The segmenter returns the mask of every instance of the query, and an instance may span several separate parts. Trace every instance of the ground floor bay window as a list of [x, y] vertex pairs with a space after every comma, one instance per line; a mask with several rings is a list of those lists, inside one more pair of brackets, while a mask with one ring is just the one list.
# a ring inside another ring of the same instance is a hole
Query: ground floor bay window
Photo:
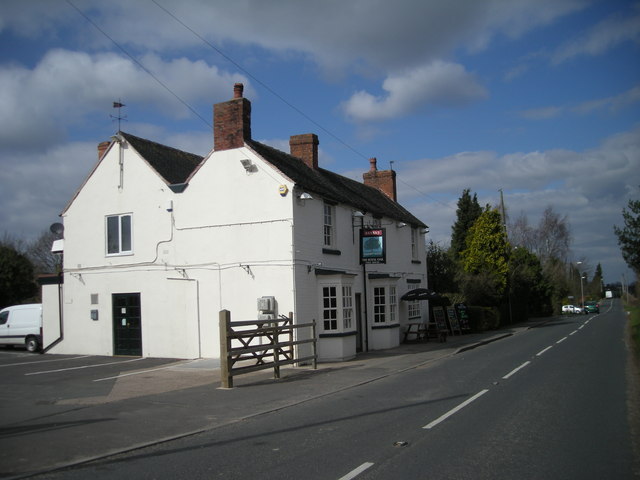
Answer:
[[355, 357], [357, 328], [355, 320], [355, 308], [353, 283], [353, 276], [341, 275], [336, 275], [319, 282], [320, 308], [319, 336], [318, 351], [320, 359], [327, 361], [340, 361]]

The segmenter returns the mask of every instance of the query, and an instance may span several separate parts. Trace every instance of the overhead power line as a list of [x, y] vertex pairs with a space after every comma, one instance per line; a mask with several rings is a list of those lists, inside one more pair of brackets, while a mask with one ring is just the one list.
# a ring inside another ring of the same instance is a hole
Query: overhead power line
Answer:
[[86, 15], [74, 4], [69, 0], [65, 1], [73, 8], [95, 28], [114, 44], [114, 45], [150, 76], [161, 86], [187, 108], [205, 123], [208, 127], [213, 128], [210, 122], [205, 119], [192, 107], [172, 90], [132, 55], [118, 43], [94, 22]]

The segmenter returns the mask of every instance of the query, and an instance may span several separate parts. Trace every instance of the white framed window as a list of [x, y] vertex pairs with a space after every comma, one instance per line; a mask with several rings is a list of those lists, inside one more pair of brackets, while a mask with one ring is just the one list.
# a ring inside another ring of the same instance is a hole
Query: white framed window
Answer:
[[322, 328], [324, 332], [335, 333], [348, 332], [353, 330], [355, 310], [354, 305], [353, 286], [349, 283], [343, 283], [344, 280], [350, 280], [352, 279], [335, 278], [335, 279], [320, 286], [321, 299], [321, 310], [320, 315], [322, 319]]
[[132, 253], [132, 214], [124, 214], [120, 215], [106, 216], [106, 251], [107, 255], [124, 255]]
[[396, 286], [389, 286], [388, 289], [389, 290], [388, 297], [389, 322], [394, 324], [397, 320], [397, 301]]
[[353, 302], [352, 287], [347, 285], [342, 285], [342, 314], [343, 326], [344, 330], [348, 330], [352, 329], [353, 321]]
[[[410, 301], [407, 306], [408, 312], [407, 311], [409, 320], [419, 318], [421, 317], [420, 301]], [[412, 290], [420, 287], [420, 284], [408, 284], [408, 290]]]
[[390, 324], [398, 323], [398, 301], [396, 285], [385, 285], [383, 286], [376, 286], [373, 290], [373, 324], [381, 324], [385, 323]]
[[335, 207], [327, 203], [324, 203], [323, 216], [323, 245], [326, 247], [333, 247], [335, 244]]
[[386, 312], [386, 294], [385, 287], [374, 287], [374, 323], [385, 323], [387, 319]]
[[418, 256], [419, 254], [418, 250], [419, 232], [417, 228], [413, 227], [412, 226], [411, 233], [411, 245], [412, 259], [414, 260], [418, 260]]
[[334, 331], [338, 329], [338, 319], [337, 296], [337, 287], [333, 285], [331, 286], [326, 286], [322, 287], [322, 294], [323, 308], [322, 312], [323, 316], [323, 329], [326, 331]]

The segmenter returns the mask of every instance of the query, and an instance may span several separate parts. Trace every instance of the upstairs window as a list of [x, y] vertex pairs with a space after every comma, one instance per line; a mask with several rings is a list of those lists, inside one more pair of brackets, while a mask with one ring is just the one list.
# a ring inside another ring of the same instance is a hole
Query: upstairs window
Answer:
[[417, 228], [413, 227], [412, 226], [411, 233], [411, 245], [412, 259], [414, 260], [418, 260], [418, 243], [419, 233]]
[[132, 254], [132, 214], [125, 214], [123, 215], [115, 215], [106, 217], [106, 233], [107, 255], [117, 255]]
[[326, 247], [333, 247], [335, 243], [335, 207], [329, 204], [325, 203], [324, 205], [323, 228], [323, 245]]

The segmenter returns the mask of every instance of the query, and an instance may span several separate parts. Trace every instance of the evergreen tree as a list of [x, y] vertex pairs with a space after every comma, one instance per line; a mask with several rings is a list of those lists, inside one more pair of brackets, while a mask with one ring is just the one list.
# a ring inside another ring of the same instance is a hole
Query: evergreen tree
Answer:
[[466, 247], [466, 239], [470, 229], [483, 212], [478, 202], [476, 192], [471, 197], [469, 189], [465, 189], [458, 201], [456, 214], [457, 218], [452, 228], [451, 246], [450, 250], [454, 259], [459, 259], [461, 253]]
[[428, 285], [430, 289], [439, 293], [451, 293], [456, 291], [455, 281], [456, 265], [446, 250], [431, 240], [430, 239], [426, 251], [427, 263]]
[[623, 208], [622, 214], [624, 222], [624, 228], [614, 227], [614, 231], [617, 237], [623, 257], [627, 264], [634, 272], [636, 276], [640, 276], [640, 200], [630, 200], [628, 204], [628, 210]]
[[595, 299], [601, 298], [604, 294], [602, 290], [603, 280], [602, 266], [598, 263], [593, 277], [587, 289], [588, 295], [589, 295]]
[[13, 246], [0, 243], [0, 309], [11, 305], [23, 303], [32, 299], [37, 293], [37, 287], [34, 281], [34, 277], [33, 266], [26, 256], [17, 251]]
[[501, 216], [497, 209], [491, 209], [487, 207], [470, 229], [466, 242], [466, 249], [461, 252], [460, 257], [462, 268], [467, 275], [462, 282], [469, 289], [473, 287], [476, 296], [478, 284], [481, 284], [482, 290], [486, 292], [487, 299], [491, 298], [494, 304], [498, 304], [506, 290], [509, 270], [509, 247], [504, 232]]

